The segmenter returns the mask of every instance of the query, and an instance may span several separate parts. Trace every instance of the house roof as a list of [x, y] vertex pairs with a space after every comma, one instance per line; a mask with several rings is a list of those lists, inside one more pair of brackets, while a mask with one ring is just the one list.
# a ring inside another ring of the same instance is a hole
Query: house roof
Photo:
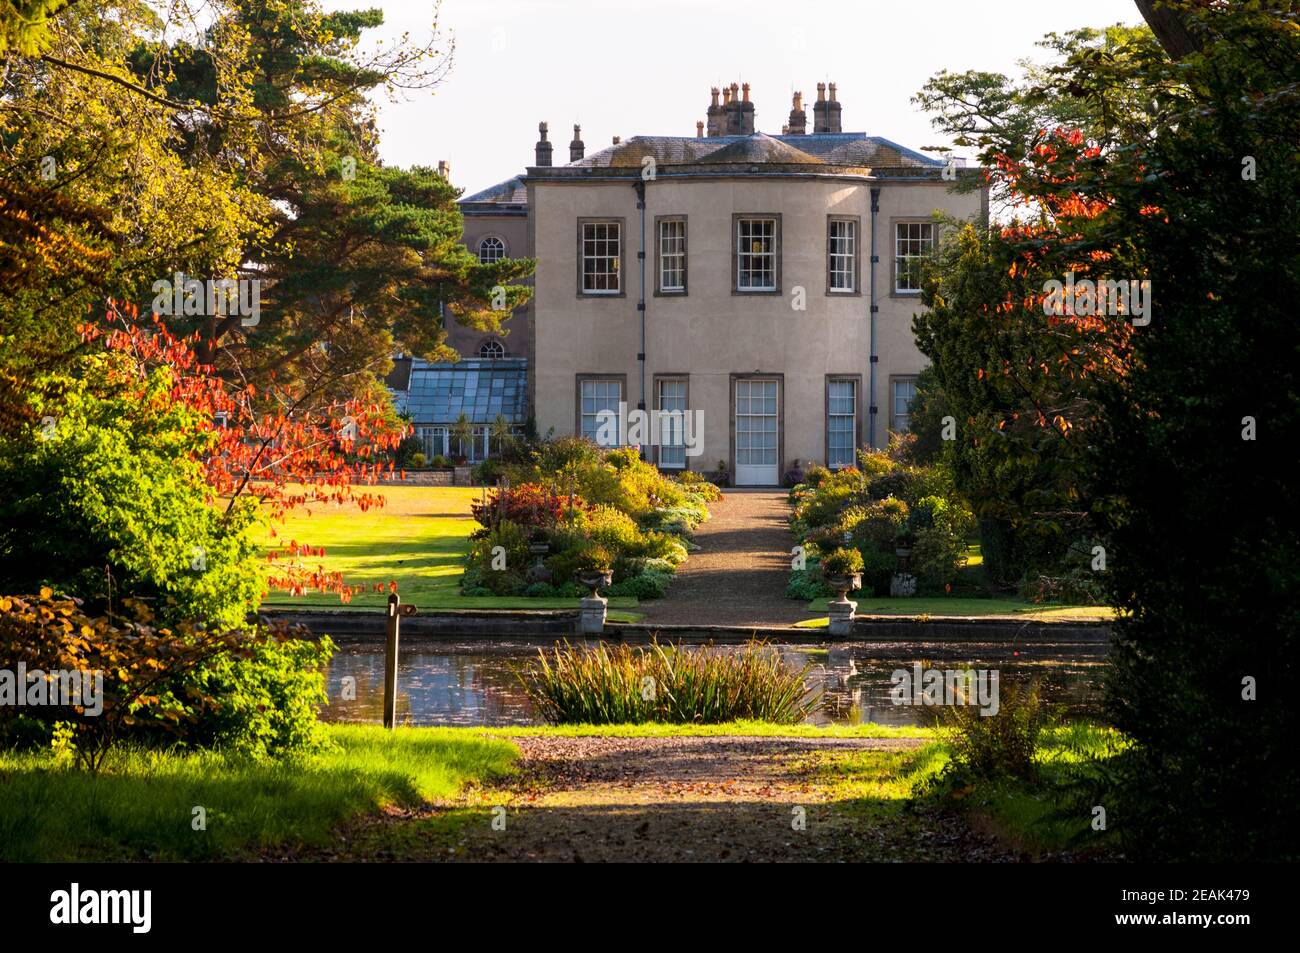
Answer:
[[827, 133], [773, 136], [758, 132], [747, 136], [692, 137], [688, 136], [636, 136], [563, 166], [529, 167], [527, 176], [516, 176], [460, 200], [465, 211], [487, 211], [497, 208], [526, 208], [528, 178], [577, 178], [640, 173], [650, 157], [660, 172], [672, 175], [730, 175], [734, 174], [801, 175], [817, 174], [881, 178], [939, 178], [944, 162], [884, 138], [860, 133]]

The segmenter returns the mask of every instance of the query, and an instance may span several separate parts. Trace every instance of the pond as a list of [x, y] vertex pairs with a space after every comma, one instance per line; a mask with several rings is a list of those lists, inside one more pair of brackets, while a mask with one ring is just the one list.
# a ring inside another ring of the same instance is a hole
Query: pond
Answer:
[[[917, 664], [944, 669], [988, 669], [998, 671], [1003, 684], [1041, 678], [1045, 699], [1062, 706], [1070, 717], [1087, 717], [1099, 713], [1104, 647], [1070, 647], [1069, 651], [988, 644], [917, 645], [876, 643], [790, 644], [773, 646], [796, 671], [809, 663], [809, 688], [822, 691], [821, 707], [807, 720], [819, 724], [856, 724], [866, 722], [894, 725], [923, 724], [928, 712], [914, 706], [891, 703], [892, 672]], [[409, 640], [403, 644], [399, 666], [398, 723], [425, 726], [496, 726], [537, 724], [537, 716], [514, 672], [537, 658], [538, 648], [550, 648], [554, 641], [477, 640]], [[381, 641], [340, 641], [328, 675], [329, 703], [323, 717], [332, 722], [382, 722], [384, 651]], [[344, 700], [344, 677], [355, 678], [355, 699]], [[716, 646], [717, 651], [734, 650], [735, 646]]]

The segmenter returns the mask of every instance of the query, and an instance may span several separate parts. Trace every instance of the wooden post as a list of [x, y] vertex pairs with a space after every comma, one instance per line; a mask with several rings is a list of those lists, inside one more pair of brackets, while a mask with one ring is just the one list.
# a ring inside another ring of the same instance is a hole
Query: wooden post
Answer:
[[383, 724], [386, 729], [394, 729], [396, 720], [397, 676], [399, 645], [399, 629], [401, 609], [400, 596], [396, 593], [390, 593], [388, 600], [388, 606], [384, 692]]
[[411, 616], [417, 613], [417, 607], [413, 604], [402, 604], [398, 593], [394, 592], [389, 595], [388, 606], [385, 670], [383, 723], [385, 728], [392, 730], [396, 725], [397, 677], [399, 649], [399, 625], [401, 616]]

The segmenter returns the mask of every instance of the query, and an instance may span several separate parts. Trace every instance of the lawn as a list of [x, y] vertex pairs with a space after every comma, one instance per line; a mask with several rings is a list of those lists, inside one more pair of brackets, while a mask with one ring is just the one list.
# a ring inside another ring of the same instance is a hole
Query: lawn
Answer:
[[[1019, 621], [1106, 622], [1115, 618], [1114, 608], [1099, 606], [1071, 606], [1030, 603], [1019, 599], [954, 597], [941, 596], [929, 597], [867, 597], [859, 595], [853, 600], [858, 602], [857, 616], [912, 617], [922, 616], [941, 617], [965, 616], [1013, 619]], [[814, 628], [827, 626], [827, 616], [795, 623], [800, 627]], [[810, 610], [824, 610], [827, 599], [814, 599], [807, 604]]]
[[[332, 842], [331, 831], [345, 819], [395, 805], [408, 807], [456, 799], [468, 785], [485, 783], [511, 772], [519, 751], [510, 743], [452, 729], [398, 729], [392, 734], [377, 726], [328, 725], [329, 752], [278, 762], [255, 762], [214, 752], [114, 751], [99, 774], [89, 774], [57, 760], [50, 752], [0, 752], [0, 778], [6, 795], [0, 799], [0, 862], [155, 860], [202, 860], [217, 857], [253, 857], [258, 850], [284, 844], [324, 845]], [[193, 830], [194, 807], [206, 810], [206, 830]]]
[[[364, 512], [354, 505], [319, 504], [295, 512], [284, 524], [275, 526], [279, 541], [325, 548], [325, 557], [317, 561], [328, 571], [341, 571], [346, 582], [369, 588], [395, 580], [403, 600], [423, 609], [576, 609], [578, 599], [533, 599], [525, 597], [463, 597], [458, 588], [471, 533], [477, 526], [471, 515], [471, 505], [482, 498], [482, 488], [393, 486], [368, 487], [368, 491], [385, 497], [385, 506]], [[282, 591], [272, 591], [265, 601], [265, 606], [345, 608], [334, 593], [312, 593], [295, 598]], [[384, 605], [388, 594], [370, 591], [353, 597], [351, 608], [376, 608]], [[634, 597], [610, 597], [610, 609], [626, 610], [638, 605]], [[610, 612], [611, 621], [637, 621], [637, 613]]]

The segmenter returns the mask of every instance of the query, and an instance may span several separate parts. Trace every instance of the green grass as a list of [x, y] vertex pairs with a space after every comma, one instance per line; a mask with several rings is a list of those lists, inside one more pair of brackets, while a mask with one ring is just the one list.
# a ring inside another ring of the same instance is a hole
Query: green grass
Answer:
[[[333, 746], [326, 753], [274, 763], [260, 763], [212, 752], [183, 753], [129, 750], [113, 751], [104, 769], [92, 776], [55, 760], [49, 752], [0, 752], [0, 861], [13, 862], [147, 860], [201, 860], [254, 854], [260, 848], [328, 844], [330, 831], [343, 820], [392, 805], [411, 806], [454, 799], [469, 785], [489, 781], [511, 771], [519, 751], [507, 742], [447, 729], [398, 729], [391, 734], [376, 726], [331, 725], [326, 727]], [[192, 830], [193, 808], [206, 809], [206, 831]]]
[[467, 728], [447, 729], [494, 737], [705, 737], [728, 736], [812, 738], [867, 738], [932, 737], [933, 733], [929, 728], [910, 726], [892, 726], [870, 723], [855, 725], [774, 724], [765, 722], [742, 720], [715, 724], [678, 724], [654, 723], [602, 725], [580, 724], [549, 726], [514, 726], [490, 728]]
[[1116, 821], [1122, 813], [1113, 799], [1102, 796], [1110, 808], [1107, 831], [1092, 831], [1091, 799], [1081, 802], [1081, 793], [1071, 788], [1083, 777], [1097, 778], [1098, 766], [1123, 751], [1124, 737], [1114, 729], [1085, 722], [1074, 722], [1045, 729], [1033, 757], [1040, 777], [1032, 781], [1017, 778], [973, 779], [961, 775], [933, 785], [928, 791], [922, 782], [937, 778], [951, 756], [943, 743], [932, 744], [933, 757], [924, 773], [913, 776], [916, 794], [922, 799], [963, 808], [977, 820], [978, 826], [990, 830], [1004, 843], [1032, 855], [1069, 849], [1086, 853], [1112, 851], [1117, 845]]
[[[386, 605], [388, 582], [396, 580], [402, 600], [425, 610], [484, 609], [576, 609], [577, 598], [532, 599], [518, 596], [464, 597], [458, 590], [470, 534], [477, 526], [471, 515], [471, 505], [483, 497], [481, 488], [392, 486], [379, 485], [365, 490], [385, 498], [385, 506], [363, 512], [355, 505], [316, 504], [275, 526], [278, 544], [292, 541], [326, 549], [325, 558], [306, 558], [306, 564], [342, 573], [345, 582], [371, 589], [375, 583], [385, 587], [385, 592], [367, 592], [354, 596], [351, 605], [344, 606], [336, 594], [312, 593], [294, 598], [281, 591], [272, 591], [263, 604], [280, 608], [301, 607], [370, 610]], [[609, 599], [610, 608], [629, 609], [639, 604], [635, 597], [614, 597]], [[636, 621], [625, 617], [614, 621]]]
[[[1029, 603], [1018, 599], [950, 597], [873, 597], [860, 595], [851, 598], [858, 603], [857, 616], [968, 616], [1013, 618], [1019, 621], [1109, 621], [1116, 615], [1113, 608], [1102, 606], [1071, 606]], [[796, 623], [802, 627], [818, 627], [827, 623], [825, 617]], [[810, 610], [825, 609], [826, 599], [814, 599], [807, 604]]]

